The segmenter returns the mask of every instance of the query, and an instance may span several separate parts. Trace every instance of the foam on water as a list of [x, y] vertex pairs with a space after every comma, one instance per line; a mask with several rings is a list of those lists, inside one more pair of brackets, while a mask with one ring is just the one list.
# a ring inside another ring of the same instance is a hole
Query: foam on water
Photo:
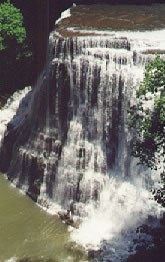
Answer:
[[16, 262], [17, 260], [17, 258], [15, 257], [13, 257], [9, 259], [4, 262]]
[[159, 218], [162, 210], [153, 199], [151, 193], [143, 187], [142, 181], [138, 180], [134, 181], [123, 181], [112, 177], [111, 179], [107, 178], [105, 185], [100, 197], [100, 202], [97, 207], [95, 203], [89, 203], [86, 207], [86, 211], [89, 215], [84, 220], [79, 229], [72, 232], [72, 239], [78, 242], [86, 248], [99, 249], [101, 248], [106, 250], [103, 255], [105, 260], [106, 256], [114, 262], [124, 261], [131, 253], [129, 250], [133, 245], [133, 239], [136, 239], [136, 228], [146, 222], [150, 215], [155, 218]]

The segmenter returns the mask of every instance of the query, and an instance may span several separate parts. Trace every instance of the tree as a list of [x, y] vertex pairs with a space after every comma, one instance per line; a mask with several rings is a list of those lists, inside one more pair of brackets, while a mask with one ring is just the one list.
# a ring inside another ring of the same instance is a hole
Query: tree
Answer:
[[[31, 56], [32, 55], [28, 47], [26, 39], [26, 32], [25, 28], [23, 24], [23, 17], [19, 9], [17, 9], [14, 5], [10, 3], [10, 0], [8, 0], [0, 5], [0, 62], [1, 60], [0, 69], [0, 89], [9, 92], [15, 89], [20, 87], [25, 82], [26, 76], [26, 68], [30, 62]], [[24, 74], [22, 69], [25, 65]], [[23, 73], [21, 79], [20, 77], [21, 73]]]
[[139, 158], [141, 163], [145, 164], [151, 168], [157, 169], [161, 163], [165, 161], [164, 157], [165, 149], [165, 61], [158, 56], [150, 63], [146, 65], [144, 81], [141, 84], [139, 89], [136, 94], [137, 98], [137, 104], [132, 107], [130, 112], [131, 122], [132, 127], [136, 130], [136, 134], [134, 139], [133, 148], [133, 155]]
[[23, 26], [23, 17], [19, 9], [15, 8], [14, 5], [11, 4], [9, 0], [8, 1], [0, 5], [0, 33], [1, 31], [0, 38], [0, 49], [2, 50], [7, 48], [11, 48], [16, 45], [16, 46], [21, 44], [25, 41], [26, 37], [26, 31], [24, 27]]

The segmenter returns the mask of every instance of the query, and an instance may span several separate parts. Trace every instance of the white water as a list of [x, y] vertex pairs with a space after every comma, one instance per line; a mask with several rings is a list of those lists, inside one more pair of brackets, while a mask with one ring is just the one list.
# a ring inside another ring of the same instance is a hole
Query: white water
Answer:
[[[31, 91], [31, 87], [25, 87], [25, 89], [15, 92], [8, 100], [4, 107], [0, 110], [0, 144], [1, 146], [1, 141], [7, 128], [7, 124], [11, 121], [16, 114], [17, 110], [19, 107], [20, 103], [25, 96]], [[21, 120], [24, 116], [26, 105], [26, 103], [24, 103], [24, 104], [12, 123], [14, 126], [18, 125]]]
[[62, 12], [60, 18], [56, 20], [55, 24], [61, 23], [59, 22], [66, 18], [71, 16], [70, 8]]
[[[83, 222], [79, 229], [74, 231], [72, 234], [72, 238], [87, 248], [97, 249], [101, 249], [105, 251], [102, 256], [103, 256], [104, 260], [106, 256], [114, 262], [124, 261], [129, 255], [135, 251], [135, 246], [132, 240], [137, 238], [136, 232], [136, 228], [146, 222], [147, 222], [148, 216], [152, 216], [155, 218], [160, 218], [161, 209], [156, 202], [152, 199], [152, 195], [144, 187], [141, 181], [124, 181], [112, 178], [107, 181], [101, 195], [99, 204], [96, 209], [94, 203], [86, 206], [86, 209], [89, 215]], [[133, 248], [132, 252], [128, 251], [132, 246]], [[144, 236], [145, 240], [149, 236]]]

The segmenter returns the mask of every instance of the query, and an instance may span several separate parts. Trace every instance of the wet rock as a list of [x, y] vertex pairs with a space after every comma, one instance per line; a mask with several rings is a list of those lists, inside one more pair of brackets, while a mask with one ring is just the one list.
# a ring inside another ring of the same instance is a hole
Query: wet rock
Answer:
[[148, 215], [148, 222], [151, 223], [156, 219], [151, 215]]
[[144, 253], [146, 249], [146, 246], [144, 245], [137, 245], [136, 247], [136, 251], [139, 252]]
[[[133, 240], [134, 246], [134, 250], [136, 250], [135, 254], [129, 256], [126, 262], [164, 262], [165, 260], [165, 248], [164, 250], [165, 244], [165, 227], [161, 225], [158, 227], [152, 227], [148, 225], [144, 224], [140, 226], [139, 226], [136, 231], [137, 235], [137, 238]], [[157, 219], [155, 217], [151, 217], [149, 222], [154, 222], [152, 221]], [[164, 211], [162, 218], [162, 222], [164, 221], [165, 217], [165, 213]]]
[[143, 225], [138, 227], [136, 231], [136, 233], [142, 233], [149, 234], [150, 232], [149, 226], [145, 224], [143, 224]]
[[89, 251], [88, 249], [88, 259], [90, 260], [96, 258], [100, 255], [101, 251], [99, 250], [94, 250], [90, 249]]
[[160, 218], [160, 223], [164, 228], [165, 226], [165, 212], [163, 212], [163, 215], [161, 219]]
[[46, 208], [49, 208], [49, 205], [45, 199], [38, 199], [37, 202], [38, 204]]

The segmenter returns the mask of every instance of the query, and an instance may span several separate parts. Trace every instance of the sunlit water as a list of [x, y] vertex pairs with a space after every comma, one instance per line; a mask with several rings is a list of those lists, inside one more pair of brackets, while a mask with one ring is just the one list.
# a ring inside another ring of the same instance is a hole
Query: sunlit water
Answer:
[[70, 235], [66, 226], [61, 222], [57, 216], [53, 216], [48, 214], [37, 206], [32, 200], [22, 194], [16, 189], [10, 186], [4, 177], [0, 174], [0, 262], [7, 261], [12, 258], [28, 258], [37, 259], [40, 261], [44, 261], [47, 259], [53, 259], [50, 261], [61, 262], [67, 261], [71, 262], [86, 261], [81, 250], [77, 248], [74, 244], [70, 242]]

